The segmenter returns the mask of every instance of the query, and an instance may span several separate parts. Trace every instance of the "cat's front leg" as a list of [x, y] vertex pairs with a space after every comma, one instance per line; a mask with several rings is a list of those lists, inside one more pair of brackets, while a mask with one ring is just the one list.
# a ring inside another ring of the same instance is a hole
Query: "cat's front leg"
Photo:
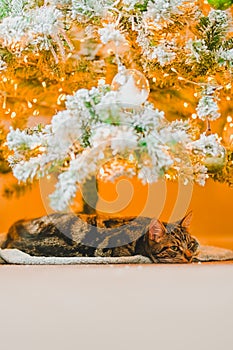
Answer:
[[115, 257], [127, 256], [131, 256], [135, 255], [135, 242], [129, 244], [128, 245], [112, 248], [112, 256]]

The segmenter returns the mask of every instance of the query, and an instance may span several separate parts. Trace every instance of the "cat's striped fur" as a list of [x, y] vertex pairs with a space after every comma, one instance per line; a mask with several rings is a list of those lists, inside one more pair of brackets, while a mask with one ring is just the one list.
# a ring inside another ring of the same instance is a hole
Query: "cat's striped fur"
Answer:
[[2, 245], [2, 248], [17, 248], [29, 254], [37, 256], [112, 256], [129, 256], [141, 254], [150, 258], [153, 262], [176, 263], [190, 262], [197, 251], [198, 245], [197, 241], [187, 232], [191, 217], [191, 213], [181, 220], [175, 223], [163, 223], [158, 220], [144, 217], [118, 218], [110, 218], [93, 215], [55, 214], [40, 218], [26, 221], [17, 221], [9, 230], [6, 240]]

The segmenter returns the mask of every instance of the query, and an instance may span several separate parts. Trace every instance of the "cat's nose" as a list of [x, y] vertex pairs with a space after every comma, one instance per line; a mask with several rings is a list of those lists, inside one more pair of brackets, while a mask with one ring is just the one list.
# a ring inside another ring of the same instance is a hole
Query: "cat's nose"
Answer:
[[185, 250], [184, 253], [185, 258], [189, 261], [192, 259], [192, 254], [189, 250]]

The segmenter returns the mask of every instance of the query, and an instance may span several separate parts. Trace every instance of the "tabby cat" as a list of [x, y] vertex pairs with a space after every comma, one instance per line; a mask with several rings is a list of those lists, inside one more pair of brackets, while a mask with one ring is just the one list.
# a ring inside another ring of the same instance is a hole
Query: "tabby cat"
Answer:
[[83, 256], [87, 257], [100, 256], [107, 257], [142, 255], [150, 258], [155, 263], [184, 263], [191, 262], [196, 253], [199, 246], [197, 240], [188, 233], [188, 229], [191, 219], [192, 214], [190, 213], [182, 219], [174, 223], [163, 223], [157, 219], [153, 219], [144, 217], [118, 218], [110, 218], [93, 215], [54, 214], [27, 221], [23, 220], [17, 222], [10, 228], [6, 239], [1, 248], [15, 248], [35, 256], [50, 256], [65, 257]]

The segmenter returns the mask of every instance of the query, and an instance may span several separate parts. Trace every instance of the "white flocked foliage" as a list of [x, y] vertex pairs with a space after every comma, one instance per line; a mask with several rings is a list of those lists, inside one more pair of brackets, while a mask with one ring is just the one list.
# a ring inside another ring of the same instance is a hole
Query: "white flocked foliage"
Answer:
[[[119, 175], [136, 176], [144, 183], [151, 183], [163, 178], [182, 178], [184, 183], [196, 181], [203, 186], [208, 175], [206, 167], [200, 161], [209, 152], [214, 156], [217, 152], [221, 141], [214, 135], [193, 135], [190, 121], [177, 120], [173, 122], [168, 122], [163, 111], [159, 110], [145, 99], [139, 100], [132, 88], [124, 87], [123, 92], [112, 91], [111, 87], [100, 82], [99, 86], [89, 90], [81, 89], [66, 97], [66, 109], [53, 116], [51, 124], [28, 130], [10, 129], [7, 139], [8, 146], [12, 152], [9, 161], [17, 180], [24, 182], [46, 176], [53, 172], [59, 172], [58, 181], [54, 192], [51, 197], [51, 204], [54, 209], [65, 210], [75, 196], [78, 188], [93, 175], [101, 176], [108, 181], [112, 181]], [[167, 67], [170, 74], [184, 80], [171, 65], [182, 57], [182, 64], [206, 62], [209, 55], [217, 68], [233, 66], [233, 49], [228, 47], [222, 39], [212, 52], [207, 41], [209, 28], [214, 24], [221, 38], [231, 30], [233, 24], [227, 11], [211, 10], [205, 19], [207, 24], [203, 31], [203, 38], [187, 35], [187, 40], [181, 43], [178, 35], [170, 35], [168, 28], [175, 22], [188, 29], [187, 22], [190, 14], [190, 21], [199, 21], [202, 15], [197, 9], [197, 1], [193, 0], [79, 0], [48, 0], [43, 2], [32, 0], [0, 0], [0, 46], [10, 51], [16, 57], [32, 52], [37, 54], [46, 51], [51, 51], [56, 63], [66, 59], [68, 51], [72, 57], [73, 47], [67, 28], [77, 27], [82, 23], [89, 40], [98, 41], [98, 47], [113, 47], [117, 65], [121, 69], [119, 49], [124, 44], [130, 45], [127, 35], [127, 28], [133, 32], [142, 61], [141, 68], [152, 63], [162, 70]], [[197, 103], [196, 114], [203, 121], [215, 120], [220, 117], [218, 105], [218, 93], [222, 87], [207, 79], [203, 82], [188, 82], [198, 86], [199, 96]], [[0, 70], [4, 71], [7, 67], [4, 57], [0, 57]], [[109, 160], [108, 171], [103, 170]]]
[[[90, 90], [83, 89], [79, 90], [72, 96], [67, 96], [66, 109], [53, 117], [51, 124], [41, 128], [36, 128], [30, 132], [11, 129], [7, 139], [8, 147], [14, 151], [14, 155], [10, 158], [14, 175], [21, 181], [31, 180], [45, 176], [56, 169], [60, 172], [55, 192], [51, 197], [51, 203], [54, 208], [64, 210], [75, 196], [78, 188], [82, 184], [92, 175], [98, 175], [102, 168], [108, 160], [114, 163], [118, 160], [125, 160], [127, 165], [121, 169], [120, 175], [124, 174], [138, 177], [144, 183], [152, 183], [163, 177], [174, 168], [177, 176], [181, 175], [185, 183], [194, 180], [204, 185], [204, 180], [207, 176], [205, 167], [192, 163], [192, 152], [199, 144], [193, 140], [189, 132], [190, 127], [187, 121], [175, 121], [170, 123], [166, 120], [163, 112], [156, 109], [148, 102], [139, 107], [126, 109], [118, 103], [117, 91], [111, 91], [109, 85], [101, 85]], [[104, 178], [109, 181], [115, 180], [116, 174], [113, 167]], [[28, 155], [33, 150], [39, 150], [39, 154], [28, 159]], [[218, 139], [211, 139], [212, 146], [217, 148]], [[204, 137], [199, 142], [204, 142]]]

